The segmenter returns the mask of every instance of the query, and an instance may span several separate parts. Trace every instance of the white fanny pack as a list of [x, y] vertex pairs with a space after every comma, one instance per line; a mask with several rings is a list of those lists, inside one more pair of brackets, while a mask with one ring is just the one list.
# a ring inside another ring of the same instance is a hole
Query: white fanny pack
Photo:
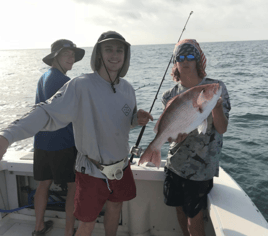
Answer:
[[124, 158], [123, 160], [111, 165], [102, 165], [96, 161], [92, 159], [87, 156], [92, 163], [105, 175], [108, 179], [113, 180], [115, 179], [118, 180], [122, 179], [123, 175], [123, 170], [124, 166], [128, 159], [128, 157]]

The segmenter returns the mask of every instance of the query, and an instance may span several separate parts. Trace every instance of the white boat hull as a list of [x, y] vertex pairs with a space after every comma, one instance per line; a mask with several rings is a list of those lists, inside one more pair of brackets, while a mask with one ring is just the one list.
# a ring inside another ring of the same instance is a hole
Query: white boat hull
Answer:
[[[117, 236], [133, 235], [138, 236], [173, 236], [183, 235], [179, 226], [174, 208], [166, 206], [163, 201], [163, 184], [164, 176], [163, 167], [166, 161], [162, 161], [160, 168], [132, 165], [131, 167], [137, 187], [137, 197], [129, 202], [125, 202], [123, 206], [120, 223]], [[208, 208], [205, 221], [206, 235], [211, 236], [215, 235], [238, 236], [254, 236], [258, 235], [263, 236], [268, 235], [268, 226], [267, 222], [252, 201], [234, 180], [220, 167], [220, 178], [214, 178], [214, 186], [208, 197]], [[0, 210], [5, 208], [12, 209], [19, 207], [19, 200], [17, 176], [22, 176], [32, 189], [36, 187], [36, 183], [33, 179], [33, 169], [32, 152], [8, 152], [0, 163]], [[5, 214], [0, 212], [0, 236], [19, 236], [30, 235], [34, 228], [35, 220], [33, 209], [26, 208], [15, 213]], [[46, 218], [54, 220], [54, 229], [47, 235], [63, 235], [65, 222], [65, 213], [51, 210], [46, 210]], [[104, 235], [103, 216], [99, 216], [93, 235], [98, 236]]]

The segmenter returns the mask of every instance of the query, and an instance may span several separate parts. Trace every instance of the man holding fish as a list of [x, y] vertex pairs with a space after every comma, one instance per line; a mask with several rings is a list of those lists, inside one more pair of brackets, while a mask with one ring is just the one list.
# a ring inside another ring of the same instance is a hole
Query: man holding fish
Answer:
[[207, 78], [205, 70], [206, 64], [206, 58], [204, 54], [196, 40], [186, 39], [178, 42], [175, 46], [173, 54], [174, 58], [174, 64], [172, 71], [173, 80], [178, 82], [173, 88], [165, 92], [162, 97], [162, 102], [165, 110], [159, 119], [155, 127], [156, 137], [150, 144], [142, 156], [139, 163], [151, 162], [159, 167], [161, 162], [161, 147], [167, 141], [171, 142], [165, 169], [164, 196], [166, 205], [176, 207], [178, 221], [185, 236], [205, 236], [202, 208], [204, 210], [207, 206], [207, 195], [213, 186], [213, 177], [219, 175], [219, 159], [223, 141], [223, 134], [227, 130], [229, 114], [231, 107], [228, 93], [226, 87], [223, 82]]
[[74, 216], [81, 222], [75, 235], [84, 236], [91, 235], [94, 228], [95, 222], [105, 203], [106, 203], [104, 222], [106, 236], [116, 236], [123, 201], [132, 200], [136, 195], [136, 187], [128, 160], [129, 145], [128, 141], [130, 128], [139, 125], [145, 126], [152, 117], [149, 113], [142, 110], [137, 110], [135, 93], [133, 87], [123, 78], [127, 73], [130, 62], [130, 45], [123, 36], [113, 31], [108, 31], [101, 35], [93, 49], [91, 60], [91, 67], [94, 73], [84, 74], [68, 82], [54, 95], [44, 103], [37, 104], [32, 111], [13, 123], [5, 129], [0, 131], [0, 161], [8, 146], [14, 142], [34, 135], [39, 131], [53, 131], [61, 128], [72, 122], [74, 131], [75, 144], [78, 151], [76, 163], [76, 187]]

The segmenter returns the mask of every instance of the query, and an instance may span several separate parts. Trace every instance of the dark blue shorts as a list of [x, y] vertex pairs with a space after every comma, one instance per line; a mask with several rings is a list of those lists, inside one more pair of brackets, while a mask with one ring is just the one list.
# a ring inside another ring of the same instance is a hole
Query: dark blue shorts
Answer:
[[207, 205], [207, 195], [213, 187], [213, 179], [205, 181], [195, 181], [186, 179], [179, 176], [170, 170], [165, 167], [164, 195], [164, 201], [166, 205], [171, 206], [177, 207], [181, 206], [186, 216], [192, 218], [196, 216], [202, 209], [206, 209]]

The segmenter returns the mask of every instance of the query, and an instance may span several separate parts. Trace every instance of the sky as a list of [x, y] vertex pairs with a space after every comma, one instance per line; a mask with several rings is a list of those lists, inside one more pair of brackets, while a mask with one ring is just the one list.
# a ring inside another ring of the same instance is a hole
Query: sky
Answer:
[[161, 44], [175, 44], [178, 40], [191, 11], [193, 11], [183, 34], [182, 38], [193, 38], [200, 42], [246, 41], [251, 40], [268, 40], [268, 0], [263, 0], [3, 0], [0, 4], [0, 19], [1, 25], [0, 50], [13, 49], [49, 48], [54, 41], [65, 38], [71, 40], [79, 47], [90, 47], [94, 45], [101, 33], [110, 30], [116, 31], [123, 35], [128, 42], [132, 45]]

